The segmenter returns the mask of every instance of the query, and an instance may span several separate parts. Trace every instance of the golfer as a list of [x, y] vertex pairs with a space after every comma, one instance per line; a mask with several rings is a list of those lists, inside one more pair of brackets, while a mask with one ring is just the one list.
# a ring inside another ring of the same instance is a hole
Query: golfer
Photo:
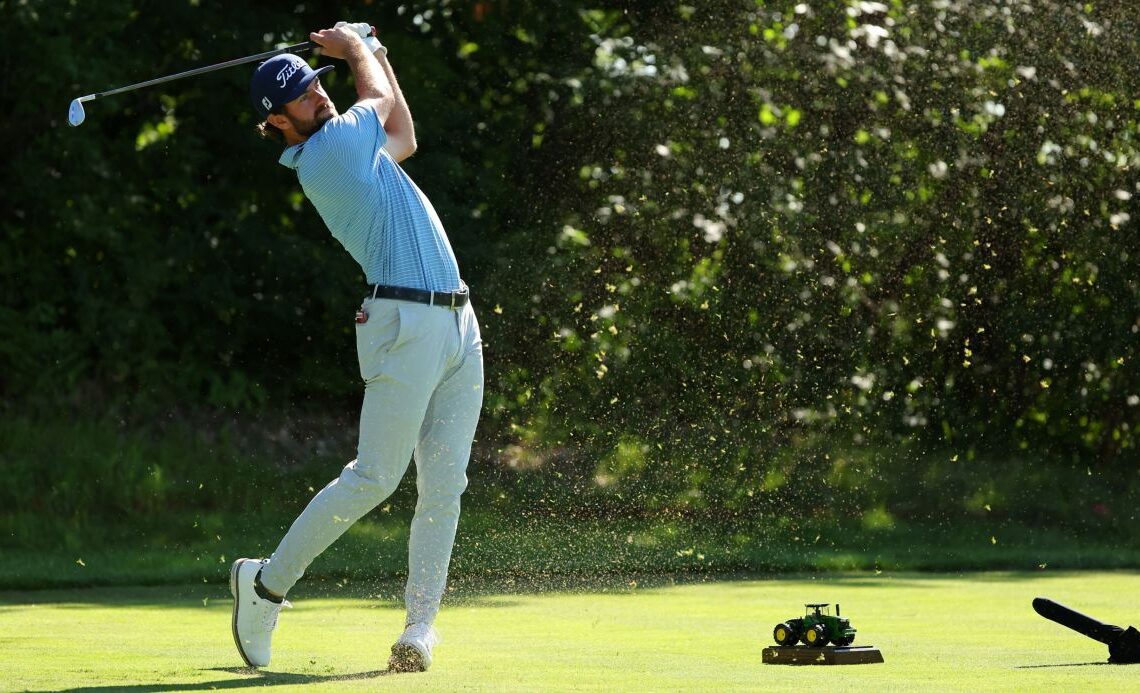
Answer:
[[430, 202], [398, 164], [417, 149], [412, 120], [384, 48], [365, 24], [339, 25], [309, 35], [329, 57], [345, 60], [355, 79], [357, 102], [341, 115], [318, 80], [329, 67], [314, 71], [296, 55], [279, 55], [259, 65], [253, 76], [250, 93], [264, 133], [279, 137], [286, 146], [279, 163], [295, 171], [302, 188], [334, 236], [362, 267], [369, 285], [355, 325], [360, 373], [365, 385], [356, 458], [312, 499], [267, 560], [239, 559], [232, 565], [233, 635], [240, 654], [249, 666], [264, 666], [270, 663], [272, 634], [287, 593], [319, 554], [395, 490], [414, 456], [418, 497], [410, 530], [405, 629], [391, 649], [389, 668], [398, 671], [425, 671], [432, 663], [432, 647], [440, 641], [433, 624], [439, 610], [460, 512], [460, 497], [467, 484], [466, 469], [482, 402], [483, 370], [480, 330], [445, 231]]

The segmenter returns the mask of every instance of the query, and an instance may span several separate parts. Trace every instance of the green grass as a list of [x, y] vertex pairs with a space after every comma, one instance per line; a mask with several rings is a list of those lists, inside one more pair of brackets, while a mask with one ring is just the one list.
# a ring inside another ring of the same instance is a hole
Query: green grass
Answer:
[[[283, 613], [271, 667], [258, 673], [241, 668], [229, 634], [230, 601], [224, 586], [101, 588], [65, 591], [0, 592], [0, 648], [4, 653], [3, 688], [16, 690], [147, 691], [234, 689], [258, 686], [328, 690], [941, 690], [1124, 690], [1134, 684], [1138, 667], [1106, 665], [1107, 648], [1035, 616], [1029, 604], [1034, 596], [1045, 595], [1096, 616], [1122, 624], [1140, 621], [1135, 606], [1120, 599], [1135, 592], [1137, 574], [1120, 572], [1057, 572], [1046, 570], [1033, 572], [949, 574], [863, 573], [769, 579], [745, 578], [682, 583], [667, 581], [596, 581], [563, 591], [545, 591], [541, 580], [490, 584], [469, 580], [457, 580], [437, 624], [444, 635], [433, 670], [421, 675], [385, 675], [386, 650], [400, 628], [403, 613], [394, 597], [400, 586], [390, 581], [356, 585], [346, 597], [321, 596], [319, 587], [303, 582], [292, 594], [296, 607]], [[884, 664], [824, 667], [785, 667], [760, 663], [775, 623], [801, 612], [804, 601], [838, 601], [859, 632], [857, 643], [878, 645], [886, 660]]]

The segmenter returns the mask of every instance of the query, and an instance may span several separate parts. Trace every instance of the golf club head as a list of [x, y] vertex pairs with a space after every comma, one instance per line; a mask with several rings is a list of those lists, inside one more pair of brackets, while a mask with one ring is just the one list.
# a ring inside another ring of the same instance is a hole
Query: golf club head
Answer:
[[69, 106], [68, 121], [71, 126], [76, 127], [83, 123], [85, 119], [85, 110], [82, 102], [90, 97], [81, 97], [73, 100]]

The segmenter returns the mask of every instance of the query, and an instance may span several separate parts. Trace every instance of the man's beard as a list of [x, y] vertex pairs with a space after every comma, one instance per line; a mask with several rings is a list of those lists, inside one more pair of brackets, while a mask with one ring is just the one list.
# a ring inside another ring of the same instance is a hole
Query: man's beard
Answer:
[[319, 131], [327, 121], [332, 119], [335, 115], [335, 112], [330, 105], [327, 109], [323, 110], [311, 119], [303, 121], [295, 118], [287, 113], [285, 115], [289, 120], [297, 134], [303, 137], [307, 138]]

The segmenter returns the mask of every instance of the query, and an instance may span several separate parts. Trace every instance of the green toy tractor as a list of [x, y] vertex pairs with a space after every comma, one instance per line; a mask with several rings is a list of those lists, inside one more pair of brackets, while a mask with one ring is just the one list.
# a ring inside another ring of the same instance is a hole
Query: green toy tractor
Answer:
[[809, 647], [822, 647], [830, 643], [840, 647], [850, 645], [855, 637], [856, 629], [851, 627], [849, 619], [841, 618], [839, 604], [835, 604], [835, 615], [831, 615], [826, 602], [816, 604], [805, 604], [806, 612], [804, 618], [794, 618], [779, 624], [774, 629], [773, 634], [776, 644], [785, 647], [790, 647], [801, 641]]

